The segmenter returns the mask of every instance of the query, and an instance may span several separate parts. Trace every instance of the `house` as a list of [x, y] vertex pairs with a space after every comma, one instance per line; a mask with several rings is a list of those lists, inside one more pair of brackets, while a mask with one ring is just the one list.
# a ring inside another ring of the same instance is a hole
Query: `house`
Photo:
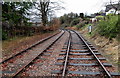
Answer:
[[106, 15], [111, 14], [116, 14], [120, 13], [120, 5], [118, 4], [111, 4], [113, 5], [110, 4], [106, 6], [106, 11], [105, 9]]
[[98, 13], [91, 14], [91, 16], [90, 20], [93, 24], [94, 23], [102, 19], [104, 19], [104, 16], [106, 16], [106, 14], [104, 10], [102, 10]]

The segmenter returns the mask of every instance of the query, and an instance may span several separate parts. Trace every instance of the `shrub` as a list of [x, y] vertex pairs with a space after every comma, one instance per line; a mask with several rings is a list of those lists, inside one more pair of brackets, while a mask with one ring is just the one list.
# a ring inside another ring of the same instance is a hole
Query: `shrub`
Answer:
[[2, 40], [5, 40], [16, 37], [17, 36], [33, 36], [31, 35], [42, 33], [44, 29], [42, 28], [44, 27], [34, 27], [28, 26], [30, 27], [24, 26], [11, 27], [7, 27], [3, 26], [2, 29]]
[[70, 23], [70, 27], [71, 26], [77, 25], [80, 21], [80, 19], [75, 19]]
[[96, 19], [99, 20], [103, 20], [104, 18], [104, 16], [96, 16]]
[[85, 27], [85, 22], [82, 22], [76, 25], [77, 29], [79, 29], [83, 27], [84, 25]]
[[118, 20], [118, 16], [110, 16], [110, 18], [106, 20], [103, 20], [99, 21], [99, 22], [97, 26], [97, 31], [98, 31], [100, 35], [105, 36], [111, 39], [111, 38], [115, 38], [118, 34], [119, 30], [118, 24], [117, 26]]
[[3, 31], [2, 32], [2, 40], [4, 40], [8, 39], [8, 37], [7, 32]]
[[76, 27], [78, 29], [80, 29], [82, 26], [79, 24], [77, 24]]

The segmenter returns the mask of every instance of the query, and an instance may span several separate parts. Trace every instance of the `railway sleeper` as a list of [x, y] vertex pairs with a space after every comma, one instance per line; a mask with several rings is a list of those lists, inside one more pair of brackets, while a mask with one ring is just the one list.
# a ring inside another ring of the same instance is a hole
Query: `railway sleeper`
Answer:
[[[90, 43], [86, 43], [90, 46], [93, 44]], [[81, 43], [81, 45], [86, 45], [83, 43]]]
[[[70, 50], [70, 52], [88, 52], [88, 50]], [[68, 50], [61, 50], [61, 52], [66, 52]]]
[[73, 42], [70, 44], [76, 44], [80, 45], [84, 43], [82, 42]]
[[[93, 50], [96, 50], [96, 48], [94, 47], [89, 47]], [[84, 47], [84, 49], [88, 49], [88, 47]]]
[[7, 71], [1, 71], [0, 73], [5, 74], [9, 74], [13, 73], [13, 74], [17, 71], [11, 71], [5, 70]]
[[[89, 75], [100, 75], [102, 73], [100, 72], [93, 72], [81, 71], [68, 71], [68, 74], [76, 74]], [[120, 74], [116, 72], [111, 72], [109, 73], [113, 76], [119, 76]]]
[[[89, 45], [89, 47], [93, 47], [93, 45]], [[83, 47], [86, 47], [86, 45], [83, 45]]]
[[[95, 63], [88, 64], [84, 63], [68, 63], [69, 66], [99, 66], [99, 64]], [[101, 63], [106, 67], [112, 67], [112, 65], [107, 63]], [[56, 65], [63, 65], [65, 63], [61, 62], [63, 63], [56, 63]]]
[[[89, 52], [89, 50], [70, 50], [70, 52]], [[66, 52], [68, 50], [61, 50], [61, 52]], [[98, 50], [93, 50], [94, 52], [98, 52]]]
[[[94, 58], [69, 58], [69, 60], [94, 60]], [[60, 58], [56, 59], [58, 60], [64, 60], [66, 58], [64, 57]], [[99, 60], [107, 60], [104, 58], [99, 58]]]
[[88, 52], [90, 50], [70, 50], [70, 52]]
[[[69, 55], [92, 55], [92, 53], [69, 53]], [[66, 55], [66, 53], [61, 53], [58, 55]], [[94, 53], [97, 55], [102, 55], [99, 53]]]
[[[67, 74], [72, 74], [85, 75], [101, 75], [101, 72], [94, 72], [82, 71], [67, 71]], [[52, 74], [61, 74], [63, 72], [60, 70], [55, 70], [50, 73]], [[111, 72], [109, 73], [113, 76], [120, 76], [120, 73], [116, 72]]]
[[52, 54], [44, 54], [44, 56], [50, 56]]

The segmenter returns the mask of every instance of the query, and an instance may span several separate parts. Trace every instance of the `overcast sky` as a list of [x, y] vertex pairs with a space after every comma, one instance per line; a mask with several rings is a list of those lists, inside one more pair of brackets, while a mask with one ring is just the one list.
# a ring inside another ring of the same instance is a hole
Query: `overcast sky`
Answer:
[[[75, 13], [85, 13], [89, 14], [98, 12], [103, 9], [106, 9], [104, 7], [106, 3], [107, 1], [107, 3], [111, 1], [109, 0], [60, 0], [64, 2], [63, 6], [65, 7], [65, 10], [60, 10], [60, 11], [56, 13], [57, 17], [64, 15], [66, 13], [74, 12]], [[117, 1], [119, 0], [111, 0], [112, 2]]]

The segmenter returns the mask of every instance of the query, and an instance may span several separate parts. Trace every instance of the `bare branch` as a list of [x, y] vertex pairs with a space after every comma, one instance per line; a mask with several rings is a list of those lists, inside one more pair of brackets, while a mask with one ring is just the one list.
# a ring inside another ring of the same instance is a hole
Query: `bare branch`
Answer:
[[35, 4], [34, 5], [37, 10], [40, 11], [41, 15], [40, 13], [42, 21], [42, 22], [44, 26], [47, 24], [48, 20], [48, 16], [50, 16], [54, 14], [56, 10], [64, 9], [64, 7], [60, 6], [59, 0], [58, 2], [52, 2], [49, 0], [39, 0], [39, 2], [34, 2]]

